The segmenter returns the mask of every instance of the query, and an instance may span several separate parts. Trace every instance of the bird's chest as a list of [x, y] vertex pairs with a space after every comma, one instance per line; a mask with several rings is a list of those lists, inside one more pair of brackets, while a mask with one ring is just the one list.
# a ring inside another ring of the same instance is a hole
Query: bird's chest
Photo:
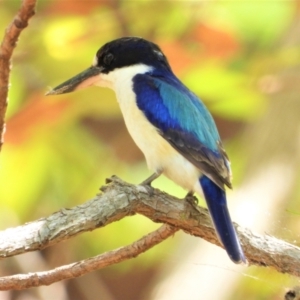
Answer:
[[177, 153], [169, 143], [163, 139], [156, 129], [147, 119], [142, 111], [138, 107], [136, 101], [136, 97], [134, 93], [131, 88], [130, 88], [116, 90], [117, 98], [128, 130], [137, 145], [145, 155], [149, 168], [155, 171], [162, 168], [166, 159], [172, 156], [177, 155]]

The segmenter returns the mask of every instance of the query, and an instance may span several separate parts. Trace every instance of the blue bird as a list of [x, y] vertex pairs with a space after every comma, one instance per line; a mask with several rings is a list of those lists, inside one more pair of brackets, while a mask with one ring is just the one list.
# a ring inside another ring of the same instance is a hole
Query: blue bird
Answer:
[[189, 90], [173, 73], [166, 57], [157, 45], [144, 39], [135, 37], [123, 37], [107, 43], [98, 50], [91, 67], [53, 89], [46, 95], [53, 95], [67, 93], [93, 85], [110, 88], [114, 90], [124, 118], [126, 126], [134, 141], [144, 154], [149, 168], [149, 169], [156, 172], [142, 183], [149, 184], [155, 179], [162, 174], [187, 190], [191, 194], [195, 192], [200, 195], [204, 195], [213, 223], [220, 241], [223, 245], [232, 261], [236, 263], [245, 263], [246, 260], [234, 227], [231, 220], [226, 201], [225, 185], [231, 188], [231, 176], [230, 163], [221, 142], [214, 120], [205, 106], [196, 95]]

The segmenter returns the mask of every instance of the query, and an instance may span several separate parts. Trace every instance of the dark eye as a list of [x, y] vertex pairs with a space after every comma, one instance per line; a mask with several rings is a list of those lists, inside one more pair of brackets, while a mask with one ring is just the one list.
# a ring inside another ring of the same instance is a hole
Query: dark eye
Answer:
[[108, 53], [104, 56], [103, 61], [103, 63], [107, 66], [109, 66], [113, 60], [114, 58], [113, 54], [109, 53]]

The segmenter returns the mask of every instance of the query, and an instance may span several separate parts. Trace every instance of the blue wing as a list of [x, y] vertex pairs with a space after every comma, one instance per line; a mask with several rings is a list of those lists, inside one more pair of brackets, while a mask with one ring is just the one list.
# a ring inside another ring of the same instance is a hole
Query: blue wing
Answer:
[[147, 118], [158, 130], [161, 135], [179, 152], [188, 160], [197, 167], [206, 175], [210, 178], [219, 186], [223, 189], [225, 184], [231, 188], [230, 177], [230, 169], [228, 157], [223, 149], [217, 129], [211, 115], [202, 102], [191, 92], [175, 77], [161, 77], [148, 74], [139, 74], [133, 78], [133, 87], [137, 97], [137, 105], [144, 113]]

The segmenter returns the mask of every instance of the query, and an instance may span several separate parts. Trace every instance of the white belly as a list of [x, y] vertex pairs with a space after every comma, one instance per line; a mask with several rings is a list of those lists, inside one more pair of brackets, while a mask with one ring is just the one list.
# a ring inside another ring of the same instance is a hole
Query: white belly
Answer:
[[173, 181], [187, 190], [202, 193], [199, 182], [199, 178], [201, 174], [200, 170], [193, 165], [180, 154], [158, 133], [156, 128], [148, 121], [141, 110], [137, 106], [134, 93], [133, 93], [131, 88], [127, 87], [116, 90], [117, 98], [124, 117], [125, 123], [134, 141], [144, 154], [148, 165], [149, 169], [155, 172], [160, 171]]

